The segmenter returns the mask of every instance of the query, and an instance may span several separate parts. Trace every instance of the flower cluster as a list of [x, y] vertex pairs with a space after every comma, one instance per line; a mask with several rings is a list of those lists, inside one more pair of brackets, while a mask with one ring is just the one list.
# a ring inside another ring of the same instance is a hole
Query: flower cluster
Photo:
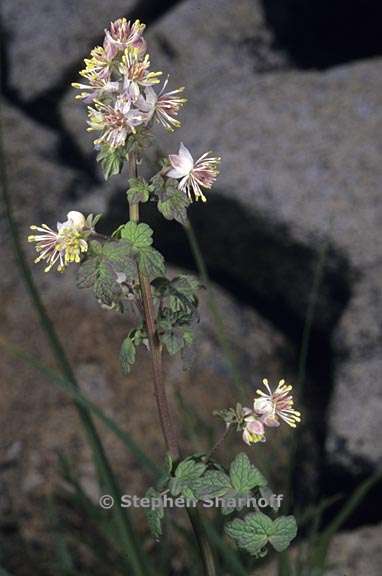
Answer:
[[82, 213], [75, 211], [70, 211], [67, 215], [67, 219], [64, 223], [57, 222], [57, 231], [55, 231], [45, 224], [38, 226], [32, 225], [30, 229], [38, 231], [38, 234], [28, 236], [28, 242], [36, 242], [36, 250], [39, 256], [35, 259], [35, 263], [45, 260], [47, 264], [45, 272], [50, 271], [53, 266], [57, 265], [57, 270], [62, 272], [68, 264], [72, 262], [79, 263], [81, 260], [81, 255], [88, 251], [88, 244], [87, 239], [94, 229], [97, 218], [91, 215], [86, 219]]
[[170, 131], [180, 126], [177, 116], [186, 99], [182, 97], [183, 87], [164, 93], [167, 84], [166, 80], [161, 91], [157, 94], [152, 87], [159, 83], [162, 72], [150, 72], [150, 58], [146, 51], [146, 43], [143, 37], [145, 26], [138, 19], [132, 24], [123, 17], [110, 24], [110, 28], [106, 30], [103, 46], [98, 46], [91, 51], [90, 58], [85, 59], [85, 68], [79, 73], [88, 83], [75, 83], [71, 85], [82, 92], [76, 97], [88, 104], [89, 128], [102, 133], [95, 141], [96, 145], [107, 144], [113, 148], [124, 146], [128, 136], [135, 133], [138, 126], [148, 127], [154, 119]]
[[[79, 73], [88, 83], [75, 83], [71, 85], [81, 91], [77, 97], [88, 105], [88, 130], [100, 133], [94, 142], [97, 149], [102, 148], [101, 159], [117, 153], [126, 157], [131, 137], [139, 138], [149, 131], [155, 121], [171, 132], [181, 126], [177, 115], [186, 101], [183, 95], [183, 87], [166, 92], [168, 77], [158, 93], [153, 87], [160, 83], [161, 71], [150, 71], [150, 60], [143, 34], [145, 27], [138, 19], [133, 23], [122, 18], [111, 23], [109, 29], [105, 31], [103, 46], [98, 46], [91, 51], [90, 58], [85, 59], [85, 68]], [[188, 150], [182, 143], [177, 154], [170, 154], [167, 160], [168, 167], [161, 172], [164, 176], [178, 180], [178, 187], [190, 200], [197, 199], [206, 200], [202, 189], [210, 189], [217, 176], [220, 158], [211, 156], [206, 152], [195, 162]], [[114, 173], [119, 172], [120, 166]]]
[[267, 391], [266, 393], [259, 389], [256, 391], [258, 396], [254, 401], [252, 410], [248, 408], [243, 408], [244, 416], [243, 441], [249, 445], [265, 441], [265, 427], [276, 427], [280, 425], [280, 419], [284, 421], [294, 429], [301, 420], [301, 414], [293, 408], [293, 397], [289, 394], [292, 390], [292, 386], [286, 384], [284, 380], [280, 380], [278, 385], [274, 391], [271, 390], [267, 379], [263, 379], [263, 384]]

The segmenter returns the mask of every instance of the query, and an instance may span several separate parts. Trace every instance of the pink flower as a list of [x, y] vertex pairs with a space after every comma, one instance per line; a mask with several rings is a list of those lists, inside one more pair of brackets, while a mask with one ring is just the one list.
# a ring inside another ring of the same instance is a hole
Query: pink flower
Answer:
[[81, 100], [85, 103], [90, 103], [95, 100], [98, 100], [103, 97], [117, 93], [120, 89], [120, 84], [116, 81], [111, 81], [107, 78], [100, 78], [95, 74], [91, 72], [87, 72], [83, 71], [81, 74], [89, 81], [89, 84], [76, 83], [72, 83], [72, 87], [84, 91], [75, 97]]
[[126, 20], [126, 18], [120, 18], [110, 24], [110, 30], [105, 30], [105, 41], [106, 45], [114, 47], [118, 50], [123, 50], [130, 46], [138, 49], [141, 53], [145, 51], [146, 47], [145, 42], [142, 35], [145, 28], [144, 24], [137, 20], [131, 25], [131, 22]]
[[119, 66], [119, 70], [123, 77], [123, 85], [124, 89], [129, 95], [134, 103], [139, 98], [140, 92], [140, 86], [145, 87], [160, 83], [159, 77], [163, 72], [149, 72], [150, 62], [149, 56], [147, 53], [144, 58], [140, 60], [139, 52], [132, 48], [126, 48], [123, 55], [121, 64]]
[[267, 426], [280, 426], [279, 417], [294, 429], [301, 420], [301, 413], [293, 409], [293, 396], [288, 394], [292, 389], [292, 385], [286, 385], [284, 380], [280, 380], [276, 389], [272, 392], [267, 379], [263, 379], [263, 383], [268, 392], [267, 394], [260, 390], [256, 391], [259, 397], [254, 400], [254, 412], [260, 416], [262, 422]]
[[179, 189], [186, 193], [190, 200], [192, 200], [191, 191], [194, 195], [196, 200], [200, 198], [206, 202], [206, 198], [202, 192], [201, 187], [210, 189], [215, 181], [218, 174], [218, 166], [220, 162], [220, 158], [216, 157], [209, 157], [209, 152], [205, 153], [195, 162], [189, 150], [181, 143], [177, 154], [168, 155], [172, 168], [167, 172], [167, 176], [180, 180], [179, 185]]
[[145, 96], [141, 95], [137, 101], [136, 106], [145, 113], [146, 123], [147, 125], [154, 116], [157, 122], [163, 125], [165, 129], [171, 132], [180, 126], [180, 122], [175, 118], [178, 114], [180, 109], [188, 99], [179, 96], [179, 94], [183, 92], [184, 87], [165, 93], [164, 92], [168, 82], [167, 78], [160, 92], [156, 94], [152, 87], [145, 88]]
[[254, 415], [250, 415], [245, 418], [245, 425], [243, 431], [243, 439], [246, 444], [252, 445], [258, 442], [265, 442], [265, 435], [264, 426], [262, 422]]
[[124, 145], [129, 134], [135, 133], [135, 127], [143, 123], [143, 117], [141, 112], [135, 109], [131, 109], [131, 104], [130, 100], [123, 96], [119, 96], [113, 106], [97, 101], [95, 108], [88, 107], [89, 119], [89, 131], [98, 130], [102, 131], [101, 136], [95, 140], [95, 144], [108, 143], [111, 147], [116, 148]]

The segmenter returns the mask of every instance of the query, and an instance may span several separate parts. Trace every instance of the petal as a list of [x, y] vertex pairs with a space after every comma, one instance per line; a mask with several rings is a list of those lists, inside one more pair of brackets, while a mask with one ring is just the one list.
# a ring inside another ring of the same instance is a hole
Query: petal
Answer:
[[272, 402], [267, 398], [256, 398], [254, 402], [254, 411], [259, 414], [267, 414], [271, 413], [273, 408], [272, 406]]
[[248, 422], [246, 426], [246, 428], [250, 433], [258, 435], [263, 435], [264, 433], [264, 427], [263, 423], [259, 420], [253, 420], [255, 421]]
[[70, 224], [74, 227], [78, 229], [81, 229], [85, 227], [86, 221], [84, 216], [81, 212], [75, 211], [70, 211], [67, 215], [67, 219]]
[[172, 178], [179, 179], [177, 178], [182, 178], [188, 173], [185, 173], [183, 169], [179, 168], [172, 168], [167, 172], [167, 176]]
[[276, 427], [280, 426], [280, 423], [276, 416], [270, 415], [265, 415], [261, 417], [261, 419], [264, 424], [265, 425], [269, 427]]
[[190, 152], [187, 148], [183, 143], [181, 143], [179, 148], [178, 155], [180, 158], [184, 166], [187, 166], [187, 172], [191, 171], [194, 165], [194, 161], [192, 156]]

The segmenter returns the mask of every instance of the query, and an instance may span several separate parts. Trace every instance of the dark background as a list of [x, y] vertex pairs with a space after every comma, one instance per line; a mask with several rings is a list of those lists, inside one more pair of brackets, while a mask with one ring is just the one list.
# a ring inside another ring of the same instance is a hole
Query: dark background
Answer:
[[[111, 231], [124, 220], [124, 176], [104, 185], [89, 138], [85, 133], [85, 110], [74, 102], [71, 86], [89, 49], [101, 41], [103, 26], [121, 15], [147, 23], [147, 37], [153, 65], [171, 73], [175, 83], [185, 83], [189, 100], [180, 136], [158, 137], [158, 152], [174, 151], [181, 138], [198, 154], [211, 147], [222, 156], [222, 173], [205, 206], [193, 205], [190, 215], [212, 279], [230, 303], [222, 309], [243, 376], [256, 388], [261, 377], [269, 372], [280, 378], [282, 368], [292, 381], [304, 380], [300, 401], [306, 414], [295, 467], [296, 502], [303, 506], [334, 494], [350, 495], [358, 484], [382, 464], [380, 433], [382, 396], [380, 384], [381, 303], [380, 204], [381, 53], [382, 45], [380, 3], [375, 0], [269, 0], [154, 2], [31, 1], [3, 0], [1, 18], [1, 69], [4, 134], [10, 189], [23, 238], [30, 223], [53, 223], [71, 209], [106, 213], [100, 230]], [[53, 412], [60, 401], [42, 391], [28, 403], [29, 386], [36, 380], [32, 370], [3, 359], [3, 485], [5, 513], [19, 511], [11, 484], [27, 471], [33, 477], [24, 493], [25, 500], [50, 490], [40, 469], [58, 445], [56, 426], [39, 429], [44, 401]], [[100, 314], [86, 304], [83, 294], [71, 305], [70, 282], [36, 273], [36, 279], [59, 326], [75, 363], [86, 357], [83, 374], [93, 394], [92, 379], [101, 378], [99, 401], [108, 403], [108, 393], [102, 390], [110, 374], [99, 376], [101, 362], [112, 362], [103, 343], [92, 337], [91, 318], [83, 319], [86, 314]], [[8, 245], [3, 247], [2, 285], [4, 289], [2, 327], [5, 335], [49, 359], [25, 295]], [[182, 227], [165, 221], [149, 206], [144, 215], [156, 230], [157, 246], [172, 266], [195, 270], [193, 259]], [[345, 528], [357, 529], [381, 521], [379, 487], [358, 508]], [[203, 342], [211, 359], [212, 379], [231, 381], [223, 361], [215, 358], [217, 344], [207, 326]], [[305, 374], [301, 375], [301, 344], [308, 323], [309, 340]], [[33, 518], [38, 512], [32, 508], [26, 522], [37, 541], [40, 528], [35, 528]], [[120, 326], [110, 336], [110, 354], [117, 350]], [[259, 330], [259, 346], [264, 354], [252, 348], [251, 329]], [[195, 372], [202, 381], [207, 374], [206, 365], [194, 363]], [[8, 467], [9, 450], [17, 452], [17, 462]], [[11, 542], [15, 537], [5, 521], [4, 532]], [[327, 522], [334, 515], [340, 504], [327, 512]], [[44, 443], [45, 434], [52, 434], [53, 442]], [[42, 444], [31, 439], [36, 430]], [[17, 534], [20, 517], [12, 527]]]

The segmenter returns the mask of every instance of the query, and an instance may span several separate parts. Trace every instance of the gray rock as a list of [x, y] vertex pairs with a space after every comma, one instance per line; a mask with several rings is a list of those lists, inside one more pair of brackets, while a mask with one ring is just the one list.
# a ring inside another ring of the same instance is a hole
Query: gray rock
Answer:
[[[330, 545], [327, 561], [327, 567], [323, 576], [380, 576], [382, 561], [382, 556], [380, 544], [382, 532], [382, 526], [380, 524], [375, 526], [368, 526], [345, 532], [341, 532], [335, 535]], [[278, 572], [277, 566], [277, 562], [273, 561], [265, 566], [262, 572], [265, 576], [277, 576]], [[292, 558], [294, 557], [298, 547], [293, 547], [291, 551]], [[307, 571], [305, 576], [314, 576], [314, 571]], [[300, 572], [305, 575], [304, 571]]]
[[[154, 64], [173, 73], [173, 85], [185, 84], [189, 101], [183, 113], [183, 127], [174, 135], [162, 139], [161, 149], [175, 151], [181, 139], [196, 156], [211, 148], [222, 157], [222, 169], [217, 186], [222, 192], [227, 205], [219, 236], [225, 243], [225, 250], [212, 248], [210, 261], [214, 264], [220, 250], [220, 269], [228, 263], [236, 281], [252, 285], [255, 294], [265, 299], [271, 295], [286, 311], [285, 329], [293, 331], [293, 321], [303, 323], [317, 262], [324, 242], [329, 242], [330, 248], [316, 310], [315, 328], [331, 341], [335, 388], [329, 411], [330, 415], [328, 449], [330, 455], [336, 462], [338, 445], [351, 463], [360, 456], [374, 463], [382, 462], [382, 446], [375, 442], [375, 431], [381, 427], [381, 390], [379, 384], [379, 347], [381, 339], [382, 313], [380, 298], [381, 259], [378, 248], [382, 214], [380, 195], [382, 176], [380, 157], [381, 129], [382, 61], [377, 59], [343, 66], [324, 72], [303, 72], [291, 69], [269, 69], [266, 74], [257, 72], [253, 65], [253, 56], [243, 47], [242, 38], [254, 38], [261, 27], [261, 19], [253, 1], [201, 0], [181, 4], [149, 31]], [[281, 244], [283, 240], [288, 249], [274, 255], [270, 247], [275, 238]], [[242, 207], [242, 213], [231, 230], [234, 205]], [[248, 243], [256, 240], [255, 229], [268, 230], [258, 236], [261, 246]], [[159, 57], [163, 36], [171, 46]], [[209, 194], [211, 206], [219, 205], [216, 191]], [[265, 254], [261, 269], [255, 266], [260, 253]], [[304, 262], [304, 249], [311, 251]], [[234, 242], [241, 248], [229, 249]]]
[[[37, 9], [35, 3], [16, 0], [2, 0], [2, 15], [7, 44], [8, 64], [10, 72], [9, 85], [17, 90], [24, 100], [28, 100], [51, 88], [58, 83], [66, 76], [76, 62], [86, 57], [90, 49], [102, 39], [102, 32], [111, 20], [127, 15], [136, 4], [136, 0], [115, 0], [112, 4], [100, 1], [86, 0], [79, 2], [72, 0], [40, 0]], [[76, 80], [75, 69], [72, 81]], [[71, 78], [65, 78], [68, 84]]]

